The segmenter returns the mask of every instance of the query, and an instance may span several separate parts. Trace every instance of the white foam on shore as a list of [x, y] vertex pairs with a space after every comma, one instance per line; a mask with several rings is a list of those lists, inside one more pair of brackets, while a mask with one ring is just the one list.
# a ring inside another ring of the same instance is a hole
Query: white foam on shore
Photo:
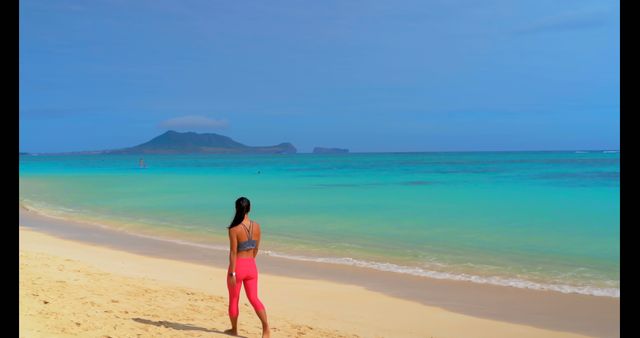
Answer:
[[540, 290], [555, 291], [565, 293], [573, 293], [596, 296], [619, 298], [620, 294], [619, 288], [602, 288], [587, 286], [577, 286], [558, 284], [550, 284], [534, 282], [521, 279], [492, 276], [486, 277], [461, 273], [452, 273], [428, 270], [418, 267], [412, 267], [399, 265], [391, 263], [383, 263], [356, 259], [348, 257], [336, 258], [338, 257], [311, 257], [295, 255], [291, 255], [266, 251], [269, 256], [305, 261], [337, 264], [354, 266], [373, 269], [381, 271], [393, 272], [437, 279], [464, 281], [485, 284]]
[[[68, 217], [47, 211], [46, 209], [42, 209], [27, 205], [26, 203], [20, 203], [21, 207], [30, 212], [50, 218], [66, 221], [79, 221], [85, 224], [96, 226], [113, 231], [118, 231], [132, 236], [165, 242], [209, 249], [218, 250], [228, 250], [228, 246], [206, 244], [176, 239], [170, 239], [165, 237], [150, 235], [132, 231], [122, 228], [118, 228], [98, 222], [82, 219], [76, 219], [72, 217]], [[64, 208], [59, 208], [61, 209], [72, 210]]]
[[[620, 288], [604, 288], [589, 286], [580, 286], [534, 282], [522, 279], [496, 276], [483, 276], [461, 273], [453, 273], [423, 269], [419, 267], [404, 266], [392, 263], [386, 263], [356, 259], [348, 257], [316, 257], [286, 254], [267, 250], [262, 250], [267, 256], [301, 261], [345, 265], [397, 273], [444, 280], [466, 281], [476, 283], [536, 290], [553, 291], [564, 293], [571, 293], [596, 296], [620, 298]], [[221, 251], [229, 251], [228, 246], [197, 243], [184, 240], [174, 239], [137, 233], [94, 222], [82, 221], [82, 222], [108, 229], [124, 232], [129, 235], [183, 245]], [[24, 203], [19, 204], [28, 211], [44, 216], [61, 220], [74, 221], [74, 219], [49, 213], [40, 209], [28, 206]]]

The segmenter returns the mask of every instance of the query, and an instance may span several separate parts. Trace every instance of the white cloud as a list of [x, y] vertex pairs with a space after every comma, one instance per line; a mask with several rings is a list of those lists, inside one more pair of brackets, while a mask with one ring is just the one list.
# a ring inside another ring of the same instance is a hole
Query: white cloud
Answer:
[[187, 116], [176, 117], [164, 121], [159, 124], [159, 127], [163, 129], [167, 129], [179, 131], [206, 131], [216, 129], [223, 129], [229, 126], [227, 121], [223, 119], [216, 119], [204, 116], [194, 115], [189, 115]]
[[605, 8], [583, 8], [541, 18], [538, 20], [527, 25], [516, 31], [517, 34], [529, 34], [543, 32], [553, 32], [584, 29], [601, 26], [607, 23], [611, 16], [611, 12]]

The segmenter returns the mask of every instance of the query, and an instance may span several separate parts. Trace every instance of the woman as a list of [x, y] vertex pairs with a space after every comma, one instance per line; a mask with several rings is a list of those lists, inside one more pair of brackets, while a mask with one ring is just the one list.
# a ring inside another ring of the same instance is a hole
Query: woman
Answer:
[[261, 234], [260, 225], [250, 220], [248, 214], [250, 211], [250, 202], [246, 197], [241, 197], [236, 200], [235, 205], [236, 212], [233, 220], [228, 228], [229, 232], [230, 245], [229, 266], [227, 280], [227, 284], [229, 292], [229, 316], [232, 324], [232, 328], [225, 331], [227, 333], [237, 335], [237, 321], [239, 313], [238, 306], [240, 292], [243, 282], [245, 289], [246, 295], [262, 323], [263, 331], [262, 337], [266, 338], [270, 336], [270, 331], [267, 319], [265, 308], [258, 298], [257, 293], [258, 272], [255, 261], [255, 256], [257, 255]]

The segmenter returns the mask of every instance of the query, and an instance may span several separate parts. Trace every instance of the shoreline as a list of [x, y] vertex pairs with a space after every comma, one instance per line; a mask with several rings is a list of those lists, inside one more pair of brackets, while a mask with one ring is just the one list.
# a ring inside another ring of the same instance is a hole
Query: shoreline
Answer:
[[[616, 337], [620, 336], [619, 321], [619, 298], [602, 297], [563, 293], [551, 291], [540, 291], [449, 280], [441, 280], [381, 271], [358, 267], [318, 262], [298, 261], [258, 254], [257, 260], [261, 274], [305, 280], [310, 283], [323, 282], [362, 287], [367, 291], [405, 301], [410, 301], [421, 306], [436, 307], [453, 313], [482, 319], [535, 327], [540, 329], [569, 332], [599, 337]], [[77, 222], [46, 217], [20, 208], [20, 226], [26, 229], [91, 246], [111, 249], [154, 258], [173, 260], [225, 270], [228, 263], [228, 253], [223, 251], [196, 247], [133, 235]]]
[[[454, 272], [443, 270], [426, 269], [415, 265], [415, 262], [410, 262], [378, 256], [378, 258], [364, 257], [343, 252], [335, 253], [315, 253], [310, 255], [304, 250], [279, 246], [280, 242], [274, 249], [260, 251], [263, 255], [307, 262], [335, 264], [365, 268], [379, 271], [396, 273], [434, 279], [470, 282], [505, 287], [512, 287], [542, 291], [550, 291], [563, 293], [616, 298], [620, 297], [619, 287], [575, 285], [571, 285], [527, 278], [504, 275], [486, 275], [480, 272], [460, 271]], [[59, 215], [51, 214], [50, 210], [37, 208], [21, 200], [20, 208], [35, 214], [50, 218], [124, 232], [134, 237], [143, 237], [164, 242], [170, 242], [194, 246], [199, 246], [216, 250], [228, 251], [228, 240], [226, 236], [208, 234], [204, 235], [188, 234], [175, 229], [159, 228], [148, 224], [131, 227], [131, 223], [124, 221], [117, 221], [74, 215]], [[269, 245], [273, 245], [280, 240], [274, 238]]]

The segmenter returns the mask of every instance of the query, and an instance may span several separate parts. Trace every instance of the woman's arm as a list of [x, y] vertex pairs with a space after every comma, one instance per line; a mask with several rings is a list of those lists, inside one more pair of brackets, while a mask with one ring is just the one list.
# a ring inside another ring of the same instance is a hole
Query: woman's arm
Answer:
[[235, 233], [232, 229], [229, 229], [230, 248], [229, 259], [229, 272], [235, 272], [236, 267], [237, 249], [237, 237]]
[[253, 250], [253, 257], [255, 258], [257, 256], [259, 248], [259, 246], [261, 238], [261, 234], [260, 225], [257, 223], [253, 223], [256, 224], [256, 234], [258, 239], [256, 241], [256, 246]]

